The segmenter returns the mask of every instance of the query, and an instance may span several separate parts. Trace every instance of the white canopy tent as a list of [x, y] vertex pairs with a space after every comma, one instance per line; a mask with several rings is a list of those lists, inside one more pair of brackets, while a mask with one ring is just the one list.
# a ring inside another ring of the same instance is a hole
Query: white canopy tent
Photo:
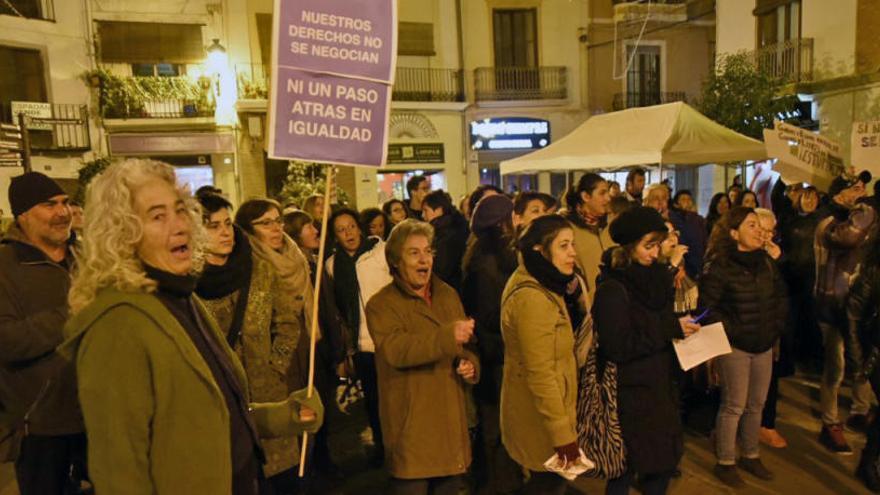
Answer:
[[683, 102], [673, 103], [625, 110], [592, 117], [563, 138], [547, 147], [517, 158], [501, 162], [500, 167], [502, 175], [571, 170], [596, 170], [611, 171], [625, 167], [650, 164], [697, 165], [711, 163], [768, 159], [764, 143], [738, 133], [715, 122]]

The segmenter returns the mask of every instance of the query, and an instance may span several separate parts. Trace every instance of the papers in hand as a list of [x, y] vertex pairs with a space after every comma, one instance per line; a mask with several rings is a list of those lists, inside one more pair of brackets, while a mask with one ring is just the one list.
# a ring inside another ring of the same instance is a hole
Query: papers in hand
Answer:
[[568, 480], [571, 481], [584, 472], [595, 469], [595, 464], [586, 457], [582, 449], [580, 449], [580, 456], [575, 462], [571, 463], [567, 466], [564, 466], [564, 462], [559, 458], [558, 454], [555, 454], [544, 463], [544, 466], [548, 471], [556, 473]]
[[721, 322], [704, 326], [698, 331], [685, 339], [673, 341], [674, 348], [683, 371], [687, 371], [717, 356], [730, 353], [731, 348], [723, 326]]

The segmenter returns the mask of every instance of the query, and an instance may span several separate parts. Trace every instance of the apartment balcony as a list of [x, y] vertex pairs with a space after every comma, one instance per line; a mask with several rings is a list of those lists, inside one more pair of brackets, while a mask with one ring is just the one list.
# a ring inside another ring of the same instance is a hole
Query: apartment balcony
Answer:
[[566, 66], [558, 67], [482, 67], [474, 70], [475, 99], [479, 101], [517, 101], [540, 100], [565, 100], [567, 96], [567, 77]]
[[614, 111], [623, 110], [629, 108], [644, 107], [667, 103], [678, 102], [686, 102], [686, 92], [628, 92], [626, 93], [616, 93], [613, 100], [612, 107]]
[[169, 77], [120, 77], [100, 68], [85, 75], [98, 94], [98, 100], [101, 116], [105, 119], [196, 119], [213, 117], [215, 107], [210, 88], [211, 81], [207, 78], [197, 81], [187, 76]]
[[422, 102], [464, 102], [464, 94], [463, 71], [451, 69], [397, 67], [394, 85], [391, 98], [395, 101]]
[[54, 0], [0, 0], [0, 15], [6, 15], [24, 18], [51, 21], [55, 21]]
[[[31, 152], [81, 152], [91, 150], [91, 144], [89, 130], [89, 113], [86, 105], [72, 104], [54, 104], [45, 104], [47, 112], [40, 112], [38, 117], [27, 117], [27, 125]], [[13, 115], [11, 105], [0, 103], [0, 123], [19, 124], [18, 115]]]
[[813, 39], [808, 38], [790, 40], [766, 46], [752, 52], [757, 67], [771, 77], [786, 83], [810, 82], [813, 78]]

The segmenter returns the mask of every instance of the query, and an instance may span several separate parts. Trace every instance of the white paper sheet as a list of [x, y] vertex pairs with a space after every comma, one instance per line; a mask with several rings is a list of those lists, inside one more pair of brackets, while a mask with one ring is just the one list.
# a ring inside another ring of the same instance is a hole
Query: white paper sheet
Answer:
[[685, 339], [673, 341], [676, 354], [683, 370], [687, 371], [717, 356], [731, 353], [731, 348], [722, 323], [719, 323], [703, 326], [699, 331]]
[[580, 455], [577, 461], [569, 465], [563, 469], [559, 456], [555, 454], [544, 463], [544, 466], [550, 471], [558, 474], [568, 480], [571, 481], [584, 472], [595, 469], [595, 464], [585, 456], [583, 449], [579, 449]]

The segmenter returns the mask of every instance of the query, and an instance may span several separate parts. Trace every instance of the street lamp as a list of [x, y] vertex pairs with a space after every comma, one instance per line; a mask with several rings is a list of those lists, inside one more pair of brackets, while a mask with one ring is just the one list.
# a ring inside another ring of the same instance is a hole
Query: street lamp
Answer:
[[219, 125], [230, 125], [234, 126], [237, 122], [237, 115], [235, 108], [237, 97], [236, 79], [229, 66], [229, 61], [226, 48], [220, 44], [219, 38], [214, 38], [211, 45], [207, 47], [206, 74], [212, 81], [212, 89], [216, 104], [215, 113], [215, 122]]
[[214, 38], [211, 45], [207, 49], [207, 60], [206, 67], [209, 76], [219, 76], [224, 70], [228, 71], [228, 57], [225, 49], [218, 38]]

